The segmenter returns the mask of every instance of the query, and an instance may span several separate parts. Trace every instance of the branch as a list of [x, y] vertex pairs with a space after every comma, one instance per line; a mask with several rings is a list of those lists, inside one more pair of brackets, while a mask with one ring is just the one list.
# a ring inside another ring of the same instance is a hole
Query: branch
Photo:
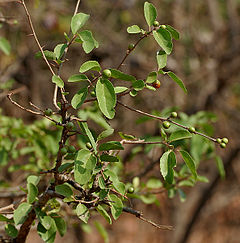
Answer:
[[[169, 118], [165, 118], [153, 115], [142, 111], [128, 106], [119, 101], [117, 101], [117, 103], [126, 108], [132, 111], [140, 114], [146, 116], [150, 117], [154, 119], [160, 120], [162, 122], [167, 121], [173, 124], [186, 130], [188, 130], [188, 127], [171, 120]], [[217, 143], [217, 140], [216, 139], [209, 136], [205, 134], [195, 131], [193, 132], [191, 133], [193, 133], [204, 137], [216, 143]]]
[[164, 230], [173, 230], [173, 227], [171, 226], [164, 225], [160, 225], [156, 223], [154, 223], [154, 222], [143, 217], [143, 213], [134, 209], [127, 207], [123, 207], [123, 211], [130, 214], [135, 215], [135, 216], [143, 221], [144, 221], [159, 229]]

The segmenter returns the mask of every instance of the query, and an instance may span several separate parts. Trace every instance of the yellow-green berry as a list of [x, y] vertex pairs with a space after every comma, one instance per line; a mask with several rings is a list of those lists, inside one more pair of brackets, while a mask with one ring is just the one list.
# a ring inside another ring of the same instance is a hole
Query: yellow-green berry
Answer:
[[86, 146], [88, 149], [92, 149], [92, 146], [90, 142], [88, 142], [87, 141]]
[[227, 144], [229, 141], [225, 136], [222, 140], [223, 143]]
[[217, 138], [216, 141], [217, 143], [221, 144], [222, 143], [222, 139], [221, 138]]
[[158, 27], [159, 26], [159, 22], [155, 20], [153, 23], [154, 28], [155, 27]]
[[111, 71], [109, 69], [105, 69], [104, 71], [103, 69], [102, 76], [106, 78], [110, 78], [111, 76]]
[[130, 52], [134, 47], [136, 45], [132, 44], [129, 44], [128, 49]]
[[226, 148], [226, 144], [225, 143], [221, 143], [220, 146], [222, 148]]
[[134, 188], [132, 186], [128, 188], [128, 193], [133, 193], [134, 192]]
[[196, 132], [195, 128], [194, 127], [190, 127], [189, 126], [188, 131], [192, 133]]
[[168, 129], [170, 126], [170, 122], [166, 121], [164, 121], [163, 124], [162, 124], [165, 129]]
[[161, 25], [161, 28], [166, 29], [166, 25]]
[[52, 109], [49, 108], [45, 110], [44, 113], [46, 116], [51, 116], [53, 112]]
[[172, 118], [176, 118], [178, 116], [177, 112], [171, 112], [171, 116]]
[[69, 122], [66, 124], [66, 128], [69, 130], [73, 130], [74, 126], [75, 127], [73, 123], [74, 122]]

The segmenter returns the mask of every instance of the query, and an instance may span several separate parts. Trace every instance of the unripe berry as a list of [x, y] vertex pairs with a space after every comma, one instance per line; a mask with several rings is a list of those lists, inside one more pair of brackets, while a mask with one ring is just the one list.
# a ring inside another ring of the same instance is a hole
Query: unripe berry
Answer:
[[161, 28], [166, 29], [166, 25], [161, 25]]
[[69, 130], [71, 130], [75, 127], [73, 123], [74, 122], [69, 122], [66, 124], [66, 128]]
[[176, 118], [178, 116], [177, 112], [171, 112], [171, 116], [172, 118]]
[[152, 85], [153, 87], [157, 89], [160, 88], [161, 82], [158, 80], [157, 80], [153, 82]]
[[189, 126], [188, 131], [192, 133], [196, 132], [195, 128], [194, 127], [190, 127]]
[[155, 27], [158, 27], [159, 26], [159, 22], [155, 20], [153, 23], [154, 28]]
[[226, 146], [226, 144], [225, 143], [221, 143], [220, 146], [221, 148], [225, 148]]
[[92, 149], [92, 146], [90, 142], [88, 142], [87, 141], [86, 146], [89, 150]]
[[132, 44], [129, 44], [128, 49], [130, 52], [134, 47], [136, 45]]
[[60, 151], [62, 155], [65, 155], [67, 153], [67, 149], [68, 148], [64, 147], [63, 148], [62, 147]]
[[168, 129], [170, 127], [170, 123], [168, 121], [164, 121], [163, 124], [162, 124], [165, 129]]
[[76, 150], [74, 146], [73, 145], [69, 145], [71, 146], [68, 146], [68, 152], [72, 153], [76, 152]]
[[91, 91], [90, 95], [93, 97], [96, 97], [96, 95], [95, 91]]
[[52, 109], [49, 108], [45, 110], [44, 113], [46, 116], [51, 116], [53, 112]]
[[109, 69], [105, 69], [104, 71], [103, 69], [102, 76], [106, 78], [110, 78], [111, 76], [111, 71]]
[[129, 187], [131, 188], [128, 188], [128, 193], [133, 193], [134, 192], [134, 188], [133, 187]]
[[221, 138], [217, 138], [216, 141], [217, 143], [221, 144], [222, 143], [222, 139]]
[[227, 144], [229, 141], [225, 136], [222, 140], [223, 143]]

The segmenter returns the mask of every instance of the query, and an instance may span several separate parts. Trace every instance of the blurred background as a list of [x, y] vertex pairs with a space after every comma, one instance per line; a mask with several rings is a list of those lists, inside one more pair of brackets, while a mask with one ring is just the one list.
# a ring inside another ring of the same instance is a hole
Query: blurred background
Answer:
[[[136, 242], [140, 243], [151, 242], [195, 243], [206, 242], [231, 243], [239, 242], [240, 236], [240, 152], [240, 0], [152, 0], [158, 11], [158, 21], [162, 24], [170, 24], [180, 32], [180, 41], [174, 41], [173, 54], [169, 57], [166, 69], [175, 72], [184, 82], [188, 90], [188, 95], [184, 94], [180, 88], [168, 79], [161, 79], [161, 88], [156, 92], [147, 91], [141, 92], [135, 100], [130, 97], [124, 97], [123, 102], [144, 111], [161, 110], [168, 107], [174, 107], [190, 115], [203, 110], [210, 111], [217, 115], [218, 120], [214, 124], [214, 137], [228, 137], [230, 141], [226, 150], [217, 149], [218, 154], [221, 155], [225, 164], [226, 176], [225, 180], [220, 179], [215, 162], [204, 163], [200, 170], [209, 178], [209, 183], [198, 183], [195, 187], [186, 189], [187, 199], [182, 203], [177, 196], [170, 200], [165, 192], [158, 195], [160, 205], [146, 205], [138, 201], [134, 202], [135, 208], [143, 212], [146, 217], [158, 223], [174, 226], [174, 231], [161, 231], [139, 220], [131, 215], [122, 214], [117, 222], [109, 225], [102, 221], [108, 232], [110, 242], [121, 243]], [[16, 94], [15, 99], [23, 105], [27, 107], [30, 101], [42, 108], [52, 107], [52, 101], [53, 87], [50, 73], [42, 59], [35, 59], [35, 54], [38, 50], [30, 31], [23, 8], [17, 3], [0, 0], [0, 37], [4, 37], [9, 40], [11, 47], [10, 55], [5, 55], [0, 51], [0, 106], [4, 115], [21, 118], [28, 124], [36, 118], [12, 105], [6, 97], [8, 91], [20, 88], [21, 92]], [[98, 60], [104, 68], [117, 67], [124, 55], [129, 44], [134, 43], [138, 40], [138, 35], [129, 35], [126, 31], [127, 27], [137, 23], [141, 28], [147, 29], [143, 14], [144, 0], [81, 0], [79, 11], [92, 15], [85, 28], [92, 31], [100, 46], [87, 56], [79, 45], [74, 44], [67, 55], [68, 61], [63, 65], [62, 78], [66, 81], [71, 74], [78, 73], [80, 65], [85, 61], [91, 59]], [[36, 31], [41, 43], [45, 49], [53, 50], [56, 45], [65, 41], [63, 33], [68, 33], [71, 18], [77, 1], [56, 0], [46, 1], [34, 0], [26, 2], [31, 13]], [[155, 57], [159, 47], [154, 41], [144, 39], [129, 57], [122, 68], [124, 72], [135, 75], [140, 79], [144, 79], [150, 71], [158, 69]], [[117, 117], [110, 123], [115, 129], [131, 134], [140, 135], [144, 133], [153, 134], [155, 130], [154, 124], [140, 126], [136, 125], [137, 115], [118, 107]], [[64, 237], [65, 242], [104, 242], [94, 227], [85, 229], [81, 227], [79, 222], [70, 219], [68, 225], [69, 230]], [[159, 173], [158, 163], [154, 165], [151, 171], [141, 175], [137, 163], [131, 163], [128, 168], [141, 176]], [[33, 229], [27, 242], [42, 242]], [[66, 90], [73, 91], [78, 87], [73, 85], [66, 85]], [[126, 158], [131, 146], [122, 156]], [[57, 242], [64, 240], [57, 236]], [[89, 225], [95, 225], [92, 219]]]

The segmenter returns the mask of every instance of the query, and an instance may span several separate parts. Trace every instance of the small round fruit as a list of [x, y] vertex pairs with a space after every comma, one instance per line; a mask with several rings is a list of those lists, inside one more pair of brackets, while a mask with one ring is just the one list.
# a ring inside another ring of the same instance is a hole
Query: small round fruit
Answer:
[[96, 95], [95, 91], [91, 91], [90, 94], [92, 97], [96, 97]]
[[222, 143], [222, 139], [221, 138], [217, 138], [216, 141], [217, 143], [221, 144]]
[[90, 142], [88, 142], [87, 141], [86, 146], [88, 149], [92, 149], [92, 146]]
[[166, 25], [161, 25], [161, 28], [166, 29]]
[[66, 124], [66, 128], [69, 130], [71, 130], [75, 127], [73, 123], [74, 122], [69, 122]]
[[130, 52], [134, 47], [136, 45], [132, 44], [129, 44], [128, 49]]
[[194, 127], [190, 127], [189, 126], [188, 131], [192, 133], [196, 132], [196, 129]]
[[162, 124], [165, 129], [168, 129], [170, 127], [170, 123], [168, 121], [164, 121], [163, 124]]
[[134, 192], [134, 188], [133, 187], [129, 187], [131, 188], [128, 188], [128, 193], [133, 193]]
[[178, 116], [177, 112], [171, 112], [171, 116], [172, 118], [176, 118]]
[[68, 152], [72, 153], [76, 152], [76, 150], [74, 146], [73, 145], [69, 145], [71, 146], [68, 146]]
[[155, 27], [158, 27], [159, 26], [159, 22], [155, 20], [153, 23], [154, 28]]
[[104, 71], [103, 69], [102, 76], [106, 78], [110, 78], [111, 76], [111, 71], [109, 69], [105, 69]]
[[153, 87], [157, 89], [160, 88], [161, 82], [158, 80], [157, 80], [153, 82], [152, 85]]
[[224, 137], [222, 140], [223, 143], [227, 144], [229, 142], [228, 138]]
[[226, 144], [225, 143], [221, 143], [220, 146], [222, 148], [226, 148]]
[[51, 116], [53, 113], [52, 109], [49, 108], [45, 110], [44, 113], [46, 116]]
[[68, 152], [66, 147], [63, 147], [63, 149], [62, 147], [60, 151], [62, 155], [64, 155]]

